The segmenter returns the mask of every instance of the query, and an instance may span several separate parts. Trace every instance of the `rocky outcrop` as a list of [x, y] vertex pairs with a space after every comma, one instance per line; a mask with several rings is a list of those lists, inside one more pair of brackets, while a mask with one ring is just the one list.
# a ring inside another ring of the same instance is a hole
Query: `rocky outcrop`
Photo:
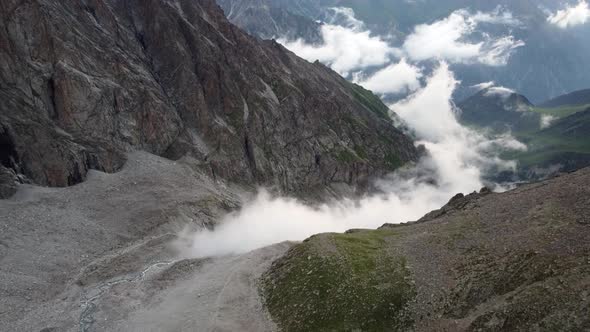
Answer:
[[110, 172], [121, 168], [126, 152], [138, 149], [174, 159], [190, 153], [212, 176], [250, 184], [276, 185], [287, 192], [298, 192], [339, 182], [355, 185], [364, 183], [371, 176], [380, 175], [418, 157], [413, 142], [393, 126], [380, 101], [370, 93], [349, 83], [321, 64], [305, 62], [273, 41], [259, 41], [230, 24], [213, 0], [102, 0], [66, 1], [46, 0], [24, 1], [9, 0], [1, 3], [0, 56], [0, 138], [3, 166], [39, 185], [66, 186], [81, 182], [90, 168]]

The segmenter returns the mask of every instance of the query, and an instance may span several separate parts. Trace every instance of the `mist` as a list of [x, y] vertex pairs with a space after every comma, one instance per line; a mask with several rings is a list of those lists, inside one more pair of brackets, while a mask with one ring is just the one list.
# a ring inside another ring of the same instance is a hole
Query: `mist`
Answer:
[[590, 20], [590, 6], [586, 0], [581, 0], [575, 5], [567, 5], [566, 8], [562, 9], [550, 14], [547, 19], [548, 22], [562, 29], [565, 29], [580, 25], [585, 24]]
[[424, 144], [430, 153], [414, 167], [404, 169], [376, 182], [382, 192], [357, 200], [346, 199], [312, 207], [289, 197], [274, 197], [262, 189], [254, 200], [246, 204], [241, 210], [226, 216], [214, 231], [203, 231], [192, 236], [191, 256], [201, 257], [244, 253], [262, 247], [285, 241], [301, 241], [317, 233], [340, 232], [356, 228], [377, 228], [386, 223], [400, 223], [417, 220], [425, 214], [446, 204], [451, 197], [460, 192], [466, 193], [481, 189], [484, 185], [481, 174], [489, 167], [510, 169], [515, 167], [514, 163], [504, 161], [497, 157], [497, 151], [503, 149], [524, 148], [519, 143], [508, 137], [492, 140], [463, 127], [457, 122], [456, 115], [457, 111], [452, 101], [452, 94], [458, 83], [446, 63], [442, 61], [432, 75], [428, 77], [424, 86], [406, 99], [390, 106], [414, 131], [419, 140], [418, 144]]
[[369, 67], [385, 65], [390, 61], [390, 57], [399, 51], [389, 45], [387, 41], [379, 36], [373, 36], [363, 23], [355, 18], [351, 8], [332, 8], [326, 23], [321, 26], [321, 34], [324, 42], [320, 45], [308, 44], [303, 39], [291, 40], [279, 38], [277, 41], [301, 57], [310, 61], [318, 60], [323, 63], [329, 65], [333, 70], [346, 77], [352, 73]]
[[[474, 35], [479, 24], [499, 24], [515, 26], [521, 23], [509, 13], [500, 9], [492, 12], [472, 14], [465, 10], [456, 11], [443, 20], [417, 26], [401, 45], [401, 49], [388, 44], [385, 38], [373, 35], [361, 21], [357, 20], [350, 9], [335, 8], [322, 28], [324, 43], [320, 45], [307, 44], [301, 40], [292, 41], [278, 40], [300, 56], [310, 61], [319, 60], [338, 72], [378, 94], [406, 94], [406, 98], [387, 106], [397, 114], [417, 139], [416, 144], [424, 145], [428, 152], [415, 166], [403, 168], [374, 183], [379, 192], [357, 200], [343, 199], [312, 207], [290, 197], [274, 197], [263, 189], [240, 210], [224, 217], [214, 231], [207, 230], [191, 235], [191, 256], [201, 257], [244, 253], [258, 248], [285, 241], [301, 241], [315, 234], [327, 232], [341, 232], [357, 228], [377, 228], [386, 223], [401, 223], [417, 220], [429, 212], [442, 207], [456, 194], [477, 191], [486, 186], [498, 191], [505, 190], [502, 186], [484, 180], [491, 172], [516, 169], [516, 163], [498, 158], [501, 152], [507, 150], [523, 150], [527, 147], [509, 136], [489, 137], [462, 126], [457, 119], [458, 111], [451, 97], [459, 84], [448, 63], [477, 63], [498, 66], [505, 65], [514, 49], [523, 45], [509, 36], [494, 38], [488, 36], [480, 42], [467, 42], [465, 37]], [[419, 64], [421, 60], [436, 61], [428, 76]], [[440, 29], [453, 31], [454, 35], [441, 40]], [[473, 87], [478, 89], [495, 87], [493, 81]], [[493, 93], [504, 93], [503, 89], [497, 86]]]

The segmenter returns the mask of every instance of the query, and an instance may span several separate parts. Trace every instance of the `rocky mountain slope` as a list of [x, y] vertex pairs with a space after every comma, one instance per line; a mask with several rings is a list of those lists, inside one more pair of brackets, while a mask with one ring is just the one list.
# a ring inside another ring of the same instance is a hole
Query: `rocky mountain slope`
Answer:
[[229, 23], [213, 0], [37, 0], [0, 2], [0, 198], [0, 218], [0, 331], [138, 331], [154, 328], [165, 330], [264, 330], [274, 325], [265, 315], [255, 285], [262, 272], [289, 247], [287, 243], [244, 255], [210, 259], [192, 259], [190, 232], [213, 228], [224, 216], [240, 207], [257, 185], [275, 186], [286, 192], [311, 194], [339, 182], [353, 187], [419, 158], [413, 140], [395, 128], [386, 108], [374, 94], [348, 82], [323, 65], [304, 61], [274, 42], [257, 40]]
[[285, 331], [351, 330], [382, 331], [524, 331], [587, 330], [590, 326], [590, 168], [543, 182], [526, 185], [505, 193], [497, 194], [484, 191], [466, 196], [458, 195], [446, 206], [429, 214], [417, 222], [401, 225], [386, 225], [378, 230], [358, 230], [343, 234], [325, 234], [315, 236], [289, 250], [286, 255], [275, 262], [263, 278], [263, 295], [274, 320]]
[[249, 184], [275, 185], [288, 192], [311, 190], [334, 183], [361, 184], [371, 176], [386, 173], [418, 157], [412, 141], [393, 126], [385, 106], [371, 93], [349, 83], [321, 64], [310, 64], [271, 41], [260, 42], [227, 22], [221, 9], [211, 0], [173, 0], [125, 1], [107, 0], [69, 1], [39, 0], [27, 2], [11, 0], [1, 3], [0, 56], [0, 135], [2, 192], [13, 192], [13, 180], [51, 186], [65, 186], [82, 182], [89, 169], [114, 172], [123, 165], [126, 152], [138, 149], [173, 159], [189, 154], [213, 177]]
[[[143, 152], [131, 153], [123, 169], [114, 175], [91, 170], [86, 182], [67, 188], [44, 188], [25, 184], [13, 198], [0, 201], [0, 309], [0, 331], [143, 331], [147, 329], [182, 331], [273, 331], [282, 326], [284, 330], [315, 330], [319, 327], [372, 330], [413, 329], [420, 331], [495, 330], [583, 330], [589, 327], [590, 224], [590, 168], [501, 194], [483, 193], [455, 197], [448, 205], [417, 222], [405, 225], [385, 225], [380, 230], [318, 235], [300, 244], [284, 243], [242, 255], [202, 259], [192, 259], [181, 231], [188, 225], [194, 229], [210, 225], [241, 202], [239, 187], [222, 185], [194, 167], [189, 157], [175, 162]], [[263, 297], [259, 296], [259, 286], [263, 286]]]

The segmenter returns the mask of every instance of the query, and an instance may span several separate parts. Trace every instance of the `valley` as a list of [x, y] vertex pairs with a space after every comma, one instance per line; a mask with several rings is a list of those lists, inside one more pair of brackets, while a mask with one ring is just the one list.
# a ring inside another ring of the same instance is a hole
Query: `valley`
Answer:
[[8, 0], [0, 2], [0, 331], [577, 331], [590, 330], [590, 82], [589, 49], [590, 3], [565, 1], [361, 0]]

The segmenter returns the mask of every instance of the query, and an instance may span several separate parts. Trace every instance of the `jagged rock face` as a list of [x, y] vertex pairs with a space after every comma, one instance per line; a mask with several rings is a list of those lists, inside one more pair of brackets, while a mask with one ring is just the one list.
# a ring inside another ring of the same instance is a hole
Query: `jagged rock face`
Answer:
[[[300, 191], [337, 182], [358, 184], [418, 157], [413, 142], [393, 126], [376, 97], [352, 85], [324, 66], [304, 61], [274, 42], [257, 40], [227, 22], [221, 9], [211, 0], [91, 0], [77, 1], [38, 0], [29, 2], [5, 1], [1, 4], [0, 59], [0, 119], [3, 165], [39, 184], [54, 186], [72, 185], [83, 180], [88, 169], [115, 171], [123, 165], [125, 152], [137, 149], [176, 159], [190, 152], [213, 175], [236, 181], [278, 186], [287, 191]], [[5, 151], [11, 151], [10, 158], [4, 158]]]

